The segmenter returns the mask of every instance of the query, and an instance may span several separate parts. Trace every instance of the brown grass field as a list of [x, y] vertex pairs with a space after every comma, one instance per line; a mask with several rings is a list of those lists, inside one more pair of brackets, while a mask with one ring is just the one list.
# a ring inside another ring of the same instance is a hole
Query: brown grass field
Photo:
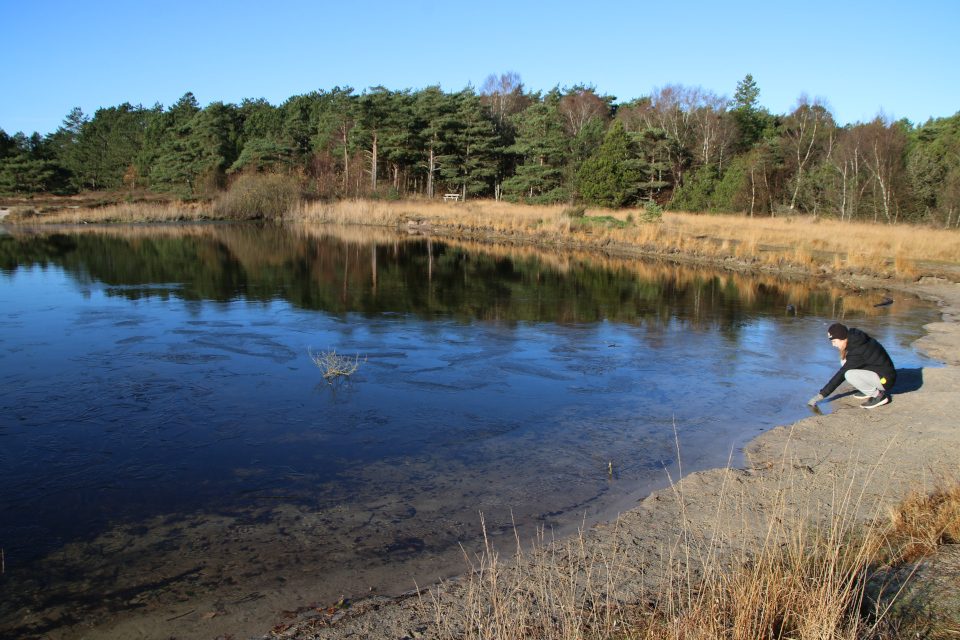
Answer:
[[284, 219], [303, 219], [345, 224], [417, 224], [462, 234], [481, 234], [496, 238], [525, 238], [541, 243], [614, 248], [634, 247], [652, 253], [679, 253], [707, 259], [732, 258], [768, 266], [788, 265], [811, 271], [828, 270], [899, 276], [907, 280], [940, 263], [957, 264], [960, 260], [960, 231], [903, 225], [894, 226], [835, 221], [802, 216], [791, 218], [749, 218], [745, 216], [692, 214], [680, 212], [665, 212], [660, 221], [646, 223], [643, 209], [604, 210], [587, 208], [583, 217], [570, 217], [565, 206], [519, 205], [504, 202], [476, 201], [466, 203], [345, 201], [334, 204], [304, 204], [287, 214]]
[[[746, 268], [774, 270], [791, 269], [818, 274], [861, 274], [912, 280], [923, 274], [960, 273], [960, 231], [905, 225], [885, 225], [816, 219], [806, 216], [771, 218], [665, 212], [660, 220], [651, 220], [642, 209], [603, 210], [588, 209], [573, 213], [565, 206], [526, 205], [480, 200], [465, 202], [348, 200], [334, 203], [294, 201], [280, 217], [287, 222], [297, 221], [399, 227], [454, 237], [539, 244], [557, 247], [686, 257], [706, 261], [730, 261]], [[19, 224], [148, 223], [243, 218], [216, 201], [211, 204], [164, 202], [113, 203], [100, 207], [46, 209], [28, 217], [15, 211], [6, 221]]]

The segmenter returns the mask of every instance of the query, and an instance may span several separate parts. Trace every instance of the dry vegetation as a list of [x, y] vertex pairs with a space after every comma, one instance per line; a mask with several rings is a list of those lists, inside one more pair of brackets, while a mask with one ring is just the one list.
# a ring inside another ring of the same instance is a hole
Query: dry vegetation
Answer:
[[[873, 601], [867, 595], [867, 586], [880, 569], [936, 552], [939, 544], [955, 544], [960, 523], [960, 485], [953, 479], [952, 489], [911, 496], [883, 521], [877, 512], [876, 525], [864, 525], [854, 514], [862, 510], [852, 483], [838, 492], [839, 506], [816, 528], [809, 519], [810, 513], [792, 513], [781, 496], [790, 489], [781, 485], [773, 492], [763, 522], [743, 523], [742, 529], [724, 537], [719, 533], [699, 550], [706, 556], [692, 558], [674, 549], [658, 561], [674, 571], [675, 580], [661, 584], [660, 591], [641, 603], [628, 603], [617, 597], [617, 586], [630, 569], [625, 560], [626, 548], [604, 549], [589, 545], [584, 534], [552, 544], [541, 537], [526, 551], [518, 539], [513, 559], [504, 562], [488, 543], [484, 555], [468, 560], [471, 569], [453, 595], [436, 588], [420, 599], [425, 616], [433, 621], [438, 637], [495, 640], [519, 640], [528, 638], [690, 640], [705, 638], [727, 638], [736, 640], [809, 639], [861, 640], [897, 637], [906, 625], [889, 611], [890, 601]], [[740, 540], [749, 541], [726, 554], [715, 552]]]
[[210, 204], [159, 203], [155, 202], [109, 204], [104, 206], [11, 213], [8, 223], [132, 223], [226, 219], [259, 219], [400, 227], [415, 231], [427, 231], [453, 237], [504, 240], [575, 249], [619, 251], [652, 255], [676, 255], [708, 261], [733, 262], [747, 269], [780, 271], [789, 268], [815, 273], [879, 275], [911, 280], [924, 273], [957, 266], [960, 249], [960, 230], [945, 230], [926, 227], [843, 222], [807, 217], [756, 218], [667, 212], [659, 220], [642, 209], [605, 210], [517, 204], [480, 200], [467, 202], [356, 200], [325, 203], [300, 199], [291, 176], [279, 176], [238, 181], [235, 187]]
[[809, 271], [835, 271], [916, 278], [922, 267], [920, 263], [941, 262], [955, 263], [960, 255], [960, 232], [904, 225], [896, 226], [832, 221], [807, 217], [787, 218], [752, 218], [728, 215], [721, 216], [668, 212], [657, 222], [636, 222], [648, 218], [642, 209], [612, 211], [588, 209], [583, 217], [571, 216], [564, 206], [517, 205], [503, 202], [477, 201], [457, 204], [434, 202], [345, 201], [331, 204], [307, 203], [283, 216], [288, 220], [312, 220], [342, 224], [404, 225], [461, 235], [482, 235], [495, 238], [521, 239], [573, 247], [632, 248], [651, 253], [681, 253], [706, 259], [735, 259], [762, 268], [782, 268], [790, 266]]
[[94, 207], [59, 207], [48, 211], [16, 208], [5, 221], [18, 224], [91, 224], [114, 223], [147, 223], [197, 221], [211, 218], [205, 208], [197, 204], [187, 204], [175, 202], [153, 202], [149, 203], [120, 203]]
[[329, 381], [341, 377], [348, 377], [358, 369], [360, 365], [366, 362], [366, 357], [362, 362], [359, 358], [359, 354], [356, 354], [354, 358], [337, 354], [335, 349], [328, 351], [322, 351], [316, 354], [308, 348], [308, 353], [311, 359], [321, 371], [323, 378]]
[[931, 494], [917, 492], [910, 496], [896, 509], [891, 509], [889, 516], [890, 526], [883, 536], [884, 552], [891, 563], [907, 562], [934, 553], [941, 544], [960, 544], [960, 483], [955, 478], [944, 480]]
[[299, 182], [296, 176], [283, 173], [270, 173], [262, 175], [243, 174], [233, 184], [230, 189], [219, 196], [209, 207], [215, 217], [223, 219], [276, 219], [286, 212], [299, 207], [302, 200]]

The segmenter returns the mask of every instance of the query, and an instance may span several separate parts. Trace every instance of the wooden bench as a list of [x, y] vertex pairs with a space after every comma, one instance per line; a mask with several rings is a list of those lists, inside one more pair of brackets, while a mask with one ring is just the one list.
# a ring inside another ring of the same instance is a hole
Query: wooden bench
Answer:
[[451, 193], [447, 194], [443, 194], [445, 195], [443, 197], [445, 201], [453, 200], [455, 202], [459, 200], [460, 194], [456, 193]]

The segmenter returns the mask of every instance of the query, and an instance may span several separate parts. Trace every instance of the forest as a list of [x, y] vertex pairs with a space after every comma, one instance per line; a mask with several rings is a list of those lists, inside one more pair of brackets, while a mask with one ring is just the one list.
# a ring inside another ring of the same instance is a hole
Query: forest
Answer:
[[53, 134], [8, 134], [0, 128], [0, 194], [17, 195], [152, 190], [185, 201], [214, 199], [242, 175], [282, 172], [297, 177], [305, 197], [323, 200], [354, 198], [433, 198], [456, 193], [460, 199], [487, 198], [525, 203], [573, 203], [616, 208], [624, 206], [765, 216], [812, 215], [843, 220], [922, 223], [940, 227], [960, 227], [960, 113], [917, 124], [878, 115], [872, 122], [838, 125], [825, 101], [801, 94], [790, 113], [774, 114], [760, 104], [760, 89], [749, 73], [737, 84], [733, 99], [696, 86], [670, 85], [654, 89], [650, 95], [624, 102], [586, 85], [529, 92], [516, 73], [489, 76], [481, 86], [448, 93], [436, 86], [413, 90], [335, 88], [291, 97], [278, 107], [262, 99], [244, 99], [239, 105], [214, 102], [203, 108], [191, 92], [169, 107], [125, 104], [98, 110], [91, 116], [73, 108]]

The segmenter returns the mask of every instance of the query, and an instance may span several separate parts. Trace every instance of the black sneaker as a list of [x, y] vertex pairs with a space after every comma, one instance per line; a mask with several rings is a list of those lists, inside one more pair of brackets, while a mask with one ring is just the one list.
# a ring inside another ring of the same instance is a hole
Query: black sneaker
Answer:
[[864, 400], [872, 397], [865, 394], [858, 391], [858, 392], [854, 393], [852, 397], [855, 399]]
[[860, 405], [861, 407], [866, 409], [870, 409], [881, 406], [889, 402], [889, 396], [881, 391], [880, 395], [870, 399]]

